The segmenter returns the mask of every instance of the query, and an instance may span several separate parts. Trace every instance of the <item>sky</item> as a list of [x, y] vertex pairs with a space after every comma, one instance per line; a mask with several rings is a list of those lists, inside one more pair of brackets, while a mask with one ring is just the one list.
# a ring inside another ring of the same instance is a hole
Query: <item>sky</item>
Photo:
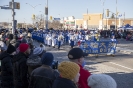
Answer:
[[[102, 1], [105, 1], [104, 8], [104, 9], [108, 9], [113, 12], [115, 13], [116, 11], [116, 0], [83, 0], [48, 0], [49, 14], [49, 18], [50, 16], [60, 18], [66, 17], [73, 16], [77, 19], [81, 19], [83, 18], [83, 14], [87, 13], [87, 7], [88, 9], [88, 13], [102, 13], [103, 11]], [[21, 22], [32, 23], [31, 17], [32, 19], [32, 14], [38, 15], [42, 14], [45, 15], [44, 13], [44, 9], [46, 5], [46, 0], [13, 0], [16, 2], [20, 2], [20, 10], [15, 10], [16, 13], [15, 18], [18, 21], [16, 22]], [[128, 18], [133, 18], [133, 0], [117, 0], [117, 9], [120, 14], [124, 14], [125, 11], [125, 17]], [[12, 14], [11, 10], [0, 9], [0, 22], [11, 22], [12, 18]], [[7, 5], [9, 5], [9, 2], [12, 0], [0, 0], [0, 6]], [[25, 3], [28, 3], [32, 5], [33, 6], [35, 6], [38, 5], [35, 9], [35, 10], [29, 5]], [[42, 4], [40, 5], [37, 4]]]

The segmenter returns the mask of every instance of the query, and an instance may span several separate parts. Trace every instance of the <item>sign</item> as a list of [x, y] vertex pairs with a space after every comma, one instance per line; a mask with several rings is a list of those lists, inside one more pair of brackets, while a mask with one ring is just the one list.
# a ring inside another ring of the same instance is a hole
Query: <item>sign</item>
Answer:
[[[18, 2], [14, 2], [14, 9], [20, 9], [20, 3]], [[12, 2], [9, 2], [9, 7], [12, 8]]]
[[59, 21], [60, 21], [60, 18], [54, 18], [54, 20]]
[[113, 54], [115, 54], [116, 47], [117, 43], [117, 41], [85, 41], [87, 42], [82, 42], [80, 46], [80, 47], [83, 51], [85, 53], [90, 54], [94, 54], [105, 53], [109, 53], [113, 51]]
[[1, 9], [11, 9], [13, 8], [7, 7], [1, 7]]

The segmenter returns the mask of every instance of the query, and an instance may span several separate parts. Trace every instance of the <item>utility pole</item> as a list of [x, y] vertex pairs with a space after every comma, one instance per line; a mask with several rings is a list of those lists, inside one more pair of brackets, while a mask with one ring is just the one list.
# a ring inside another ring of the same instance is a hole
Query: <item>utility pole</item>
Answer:
[[12, 34], [14, 34], [15, 27], [15, 23], [14, 22], [15, 18], [14, 5], [14, 0], [12, 0]]
[[47, 4], [45, 8], [46, 21], [46, 22], [45, 26], [47, 30], [48, 28], [48, 0], [47, 0]]
[[117, 0], [116, 1], [116, 13], [115, 24], [115, 30], [117, 30], [117, 13], [118, 15], [117, 10]]
[[124, 17], [123, 26], [126, 24], [124, 23], [125, 21], [125, 13], [124, 11]]

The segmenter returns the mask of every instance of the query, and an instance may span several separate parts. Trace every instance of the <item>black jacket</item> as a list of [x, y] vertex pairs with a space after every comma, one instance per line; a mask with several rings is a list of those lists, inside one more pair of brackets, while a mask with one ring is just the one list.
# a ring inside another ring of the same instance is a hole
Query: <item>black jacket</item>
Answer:
[[59, 73], [55, 71], [51, 68], [47, 66], [42, 66], [38, 68], [37, 68], [34, 70], [33, 71], [31, 75], [30, 83], [29, 88], [52, 88], [52, 85], [54, 81], [59, 75]]
[[28, 73], [28, 67], [26, 63], [28, 57], [23, 53], [18, 53], [13, 59], [13, 70], [14, 82], [15, 88], [28, 88], [28, 75], [27, 77]]
[[4, 52], [0, 55], [1, 65], [1, 75], [2, 81], [1, 79], [3, 88], [6, 87], [11, 88], [13, 85], [13, 71], [12, 60], [11, 62], [12, 58], [11, 55], [7, 54], [9, 53]]
[[54, 81], [53, 87], [51, 88], [77, 88], [73, 81], [71, 81], [71, 80], [59, 77]]
[[30, 55], [27, 61], [28, 69], [29, 74], [31, 75], [32, 71], [38, 67], [40, 67], [42, 65], [41, 60], [41, 58], [37, 55], [31, 54], [33, 55]]

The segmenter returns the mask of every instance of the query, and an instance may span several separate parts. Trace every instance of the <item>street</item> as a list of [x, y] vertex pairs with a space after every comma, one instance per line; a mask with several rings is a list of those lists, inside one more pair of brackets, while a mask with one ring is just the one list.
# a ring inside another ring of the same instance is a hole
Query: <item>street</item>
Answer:
[[[102, 73], [107, 74], [114, 78], [116, 80], [118, 87], [116, 88], [132, 88], [133, 86], [133, 75], [132, 77], [133, 73], [133, 55], [131, 54], [126, 54], [119, 52], [117, 52], [115, 55], [115, 57], [109, 56], [107, 56], [104, 54], [99, 55], [97, 59], [94, 55], [90, 55], [86, 57], [85, 56], [86, 64], [85, 69], [86, 69], [92, 73], [93, 74], [97, 74]], [[67, 57], [68, 51], [70, 50], [70, 46], [66, 45], [65, 45], [61, 47], [61, 50], [58, 50], [56, 46], [56, 48], [51, 47], [47, 47], [46, 45], [46, 51], [49, 52], [53, 53], [55, 60], [59, 61], [60, 62], [64, 61], [69, 60]], [[124, 46], [125, 46], [126, 49], [127, 44], [124, 42], [120, 40], [120, 42], [121, 44], [118, 44], [118, 47], [121, 48]], [[35, 43], [35, 45], [40, 45], [37, 43]], [[129, 49], [128, 47], [127, 51]], [[120, 45], [124, 45], [122, 46]], [[118, 51], [120, 50], [116, 50]]]

